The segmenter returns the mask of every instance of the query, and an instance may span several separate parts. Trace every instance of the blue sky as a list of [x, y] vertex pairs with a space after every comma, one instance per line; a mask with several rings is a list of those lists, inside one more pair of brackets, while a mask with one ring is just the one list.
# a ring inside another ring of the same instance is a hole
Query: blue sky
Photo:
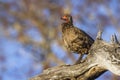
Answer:
[[[26, 80], [30, 77], [34, 75], [38, 74], [42, 71], [42, 67], [43, 65], [36, 63], [35, 60], [36, 58], [30, 54], [27, 50], [22, 47], [25, 46], [19, 43], [19, 42], [15, 40], [11, 40], [10, 38], [5, 37], [2, 31], [2, 27], [1, 29], [0, 27], [0, 51], [1, 49], [0, 56], [0, 80]], [[117, 30], [114, 26], [109, 26], [107, 27], [106, 27], [103, 33], [103, 39], [107, 41], [108, 42], [110, 42], [110, 39], [111, 35], [115, 33], [116, 34], [120, 37], [120, 36]], [[67, 58], [66, 52], [55, 42], [54, 42], [52, 46], [51, 45], [52, 50], [55, 54], [57, 56], [61, 59]], [[28, 31], [30, 32], [26, 32], [30, 37], [35, 39], [36, 41], [40, 41], [43, 39], [39, 36], [41, 36], [41, 34], [37, 33], [37, 30], [32, 29]], [[116, 11], [117, 6], [116, 5], [118, 0], [112, 0], [110, 6], [112, 10], [115, 15], [117, 14]], [[88, 31], [88, 27], [87, 27], [84, 25], [78, 23], [75, 23], [75, 27], [76, 26], [86, 31]], [[76, 8], [76, 5], [82, 5], [84, 2], [84, 0], [81, 0], [79, 4], [78, 1], [72, 0], [74, 5], [73, 9], [74, 8]], [[101, 6], [98, 11], [99, 13], [104, 14], [106, 15], [107, 13], [104, 7], [105, 6]], [[104, 75], [97, 79], [98, 80], [103, 80], [103, 76], [111, 76], [111, 74], [110, 72], [106, 72], [105, 75]], [[12, 35], [16, 36], [17, 35], [15, 31], [10, 28], [11, 34]], [[16, 1], [14, 0], [0, 0], [0, 2], [4, 2], [4, 3], [8, 2]], [[68, 60], [64, 61], [69, 64], [70, 64], [73, 62], [68, 59]], [[0, 15], [5, 16], [7, 16], [8, 15], [1, 12], [0, 11]], [[77, 10], [75, 10], [71, 13], [74, 14], [78, 13], [77, 12]], [[92, 34], [95, 32], [91, 30], [90, 33]], [[45, 10], [45, 13], [49, 12]], [[81, 28], [80, 24], [81, 25], [83, 26]], [[89, 20], [88, 23], [90, 23]], [[87, 21], [87, 18], [86, 19]], [[1, 24], [0, 26], [1, 27]], [[37, 36], [34, 36], [35, 35]]]

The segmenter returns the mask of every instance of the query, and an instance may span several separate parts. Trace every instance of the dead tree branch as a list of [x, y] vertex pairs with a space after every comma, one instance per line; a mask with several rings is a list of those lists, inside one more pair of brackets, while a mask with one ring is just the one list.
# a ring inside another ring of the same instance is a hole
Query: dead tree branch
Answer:
[[89, 51], [89, 53], [85, 61], [79, 64], [75, 65], [64, 65], [51, 68], [48, 69], [43, 71], [43, 73], [30, 79], [31, 80], [93, 80], [100, 76], [102, 74], [106, 71], [108, 70], [117, 75], [120, 75], [120, 46], [118, 41], [116, 35], [113, 35], [112, 39], [112, 43], [108, 43], [102, 40], [101, 35], [102, 32], [98, 32], [97, 38], [96, 39], [94, 43]]

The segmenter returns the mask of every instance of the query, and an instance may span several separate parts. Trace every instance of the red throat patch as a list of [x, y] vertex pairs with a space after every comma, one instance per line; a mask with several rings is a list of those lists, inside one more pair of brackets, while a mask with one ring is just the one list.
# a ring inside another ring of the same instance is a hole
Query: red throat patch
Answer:
[[62, 16], [64, 17], [61, 17], [61, 19], [68, 23], [69, 21], [67, 17], [66, 16]]

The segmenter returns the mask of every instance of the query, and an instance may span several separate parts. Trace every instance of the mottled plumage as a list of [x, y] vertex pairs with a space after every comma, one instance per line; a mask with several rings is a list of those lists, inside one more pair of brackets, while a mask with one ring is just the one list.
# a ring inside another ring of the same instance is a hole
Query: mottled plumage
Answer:
[[78, 60], [81, 60], [82, 59], [83, 54], [87, 54], [89, 49], [90, 49], [90, 48], [94, 41], [89, 35], [82, 30], [76, 27], [74, 27], [72, 19], [72, 16], [71, 16], [67, 14], [65, 15], [61, 18], [61, 19], [65, 21], [66, 22], [63, 22], [61, 26], [62, 26], [62, 38], [64, 42], [65, 47], [70, 51], [73, 52], [77, 53], [81, 55], [81, 58], [80, 56], [81, 59]]

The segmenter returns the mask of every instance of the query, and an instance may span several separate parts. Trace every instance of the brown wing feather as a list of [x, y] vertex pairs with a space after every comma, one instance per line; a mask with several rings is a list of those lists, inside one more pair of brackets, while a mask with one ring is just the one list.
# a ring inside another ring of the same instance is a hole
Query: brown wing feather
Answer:
[[70, 48], [74, 50], [72, 51], [78, 52], [84, 54], [84, 53], [88, 53], [89, 48], [90, 48], [94, 41], [88, 34], [76, 27], [73, 27], [72, 29], [74, 33], [74, 35], [78, 36], [72, 40], [71, 45], [72, 48]]
[[89, 48], [90, 48], [94, 41], [88, 34], [78, 28], [73, 26], [74, 25], [63, 24], [62, 26], [62, 30], [63, 34], [62, 35], [65, 46], [67, 49], [73, 52], [78, 52], [76, 53], [80, 54], [88, 53]]

